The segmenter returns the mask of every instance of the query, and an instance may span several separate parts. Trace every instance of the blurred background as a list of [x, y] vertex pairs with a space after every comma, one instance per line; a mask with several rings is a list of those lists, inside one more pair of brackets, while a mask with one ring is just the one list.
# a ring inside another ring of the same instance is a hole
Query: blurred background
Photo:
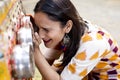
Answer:
[[[96, 24], [103, 27], [104, 28], [111, 33], [111, 35], [115, 38], [119, 45], [120, 47], [120, 0], [71, 0], [77, 9], [81, 17], [82, 17], [90, 21], [94, 24]], [[33, 9], [35, 5], [38, 0], [21, 0], [23, 1], [23, 5], [25, 10], [27, 14], [31, 14], [34, 15], [33, 10]], [[34, 80], [40, 80], [40, 77], [39, 72], [36, 73], [39, 73], [35, 75], [35, 77], [38, 77]]]

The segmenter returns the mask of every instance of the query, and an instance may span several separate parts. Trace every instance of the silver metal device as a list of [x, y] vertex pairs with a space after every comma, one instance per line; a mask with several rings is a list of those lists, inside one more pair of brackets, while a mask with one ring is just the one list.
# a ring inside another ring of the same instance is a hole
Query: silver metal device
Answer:
[[34, 60], [33, 49], [32, 40], [32, 36], [31, 29], [27, 27], [26, 29], [26, 27], [22, 27], [18, 32], [17, 37], [18, 35], [17, 41], [18, 39], [19, 44], [16, 45], [13, 49], [13, 53], [11, 54], [12, 66], [11, 64], [12, 68], [12, 76], [15, 78], [21, 79], [24, 78], [30, 78], [34, 76], [35, 68]]

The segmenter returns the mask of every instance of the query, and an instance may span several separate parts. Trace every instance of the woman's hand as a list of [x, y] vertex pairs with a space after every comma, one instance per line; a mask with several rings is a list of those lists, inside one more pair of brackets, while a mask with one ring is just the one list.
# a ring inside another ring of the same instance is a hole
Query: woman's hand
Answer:
[[[36, 33], [34, 29], [33, 30], [34, 25], [32, 25], [31, 27], [30, 25], [32, 32], [33, 44], [34, 49], [35, 48], [39, 48], [40, 42], [41, 44], [41, 39], [37, 31]], [[35, 27], [36, 27], [36, 26], [35, 25]]]
[[33, 42], [33, 46], [34, 48], [38, 47], [38, 49], [41, 42], [41, 39], [39, 35], [39, 29], [35, 23], [34, 19], [31, 15], [27, 15], [30, 17], [31, 24], [28, 25], [31, 27], [32, 33]]
[[39, 47], [39, 46], [41, 43], [41, 39], [37, 32], [36, 32], [34, 33], [33, 34], [33, 44], [35, 48]]

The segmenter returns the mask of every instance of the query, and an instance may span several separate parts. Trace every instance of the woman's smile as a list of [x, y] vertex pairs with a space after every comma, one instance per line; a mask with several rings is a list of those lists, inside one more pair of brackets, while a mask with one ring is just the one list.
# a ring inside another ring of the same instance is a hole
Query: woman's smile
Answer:
[[45, 44], [46, 45], [51, 42], [51, 39], [47, 40], [43, 40], [43, 41]]

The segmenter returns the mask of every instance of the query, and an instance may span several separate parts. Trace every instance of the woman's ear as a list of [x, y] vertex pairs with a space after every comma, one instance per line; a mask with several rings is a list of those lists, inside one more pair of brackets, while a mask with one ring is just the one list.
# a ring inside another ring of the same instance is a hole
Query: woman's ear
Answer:
[[73, 24], [72, 20], [68, 20], [65, 26], [65, 32], [68, 33], [69, 33], [72, 28]]

